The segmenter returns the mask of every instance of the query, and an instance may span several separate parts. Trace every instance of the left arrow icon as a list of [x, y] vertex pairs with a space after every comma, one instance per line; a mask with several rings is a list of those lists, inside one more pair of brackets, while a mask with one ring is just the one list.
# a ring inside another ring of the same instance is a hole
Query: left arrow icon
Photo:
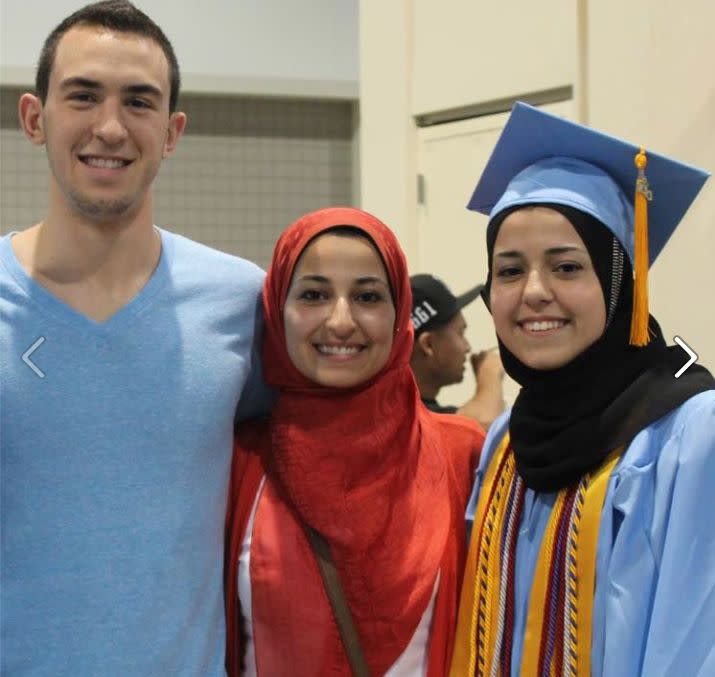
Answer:
[[22, 354], [22, 359], [25, 364], [32, 369], [35, 374], [40, 378], [45, 378], [45, 373], [29, 358], [44, 342], [46, 337], [40, 337]]

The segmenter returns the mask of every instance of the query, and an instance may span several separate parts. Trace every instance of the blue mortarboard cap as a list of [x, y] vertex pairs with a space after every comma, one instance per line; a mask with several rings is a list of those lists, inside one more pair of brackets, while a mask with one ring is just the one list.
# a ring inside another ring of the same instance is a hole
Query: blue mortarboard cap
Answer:
[[[525, 204], [550, 202], [574, 207], [592, 215], [606, 225], [624, 246], [632, 262], [634, 257], [633, 202], [638, 171], [633, 161], [640, 147], [518, 102], [514, 107], [468, 205], [469, 209], [493, 216], [509, 207]], [[709, 176], [707, 172], [648, 151], [645, 171], [652, 197], [648, 206], [649, 263], [653, 263]]]

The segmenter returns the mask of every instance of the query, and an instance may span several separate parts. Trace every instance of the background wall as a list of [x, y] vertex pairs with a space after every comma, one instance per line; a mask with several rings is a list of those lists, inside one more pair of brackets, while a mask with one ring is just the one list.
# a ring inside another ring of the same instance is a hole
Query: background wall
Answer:
[[416, 234], [414, 230], [417, 203], [416, 160], [417, 142], [416, 123], [411, 113], [413, 90], [410, 74], [413, 59], [412, 6], [411, 0], [392, 0], [388, 3], [361, 0], [359, 40], [360, 66], [360, 124], [359, 128], [361, 205], [384, 220], [397, 235], [410, 261], [414, 260], [416, 253]]
[[[553, 107], [560, 114], [715, 172], [715, 85], [709, 64], [715, 63], [715, 44], [710, 31], [715, 22], [715, 5], [709, 0], [688, 0], [678, 5], [654, 0], [634, 0], [626, 5], [616, 0], [548, 0], [538, 3], [516, 0], [507, 4], [478, 0], [394, 0], [398, 8], [383, 13], [381, 0], [360, 0], [360, 28], [361, 182], [363, 207], [385, 216], [404, 242], [412, 271], [437, 273], [458, 293], [484, 279], [484, 217], [463, 210], [515, 99]], [[711, 297], [715, 288], [715, 185], [711, 179], [652, 270], [651, 281], [652, 308], [670, 342], [676, 333], [700, 353], [700, 363], [715, 368], [715, 316]], [[479, 301], [467, 306], [468, 336], [475, 349], [496, 344], [491, 319]], [[463, 384], [446, 389], [439, 397], [446, 403], [462, 403], [475, 387], [469, 376]], [[385, 181], [385, 166], [389, 164], [391, 181]], [[511, 399], [517, 392], [512, 383], [507, 390]], [[398, 36], [395, 44], [385, 40], [386, 35]]]
[[547, 91], [574, 83], [575, 28], [577, 3], [572, 0], [555, 0], [496, 2], [481, 0], [449, 0], [439, 3], [432, 0], [412, 0], [413, 57], [411, 70], [413, 85], [411, 112], [416, 115], [447, 111], [457, 113], [462, 109], [520, 94]]
[[[715, 174], [715, 82], [709, 64], [715, 64], [715, 44], [712, 29], [715, 24], [715, 4], [708, 0], [687, 0], [678, 6], [662, 1], [639, 0], [625, 4], [614, 0], [592, 0], [587, 7], [588, 51], [585, 66], [587, 86], [585, 112], [589, 123], [608, 132], [622, 135]], [[715, 178], [711, 177], [653, 267], [650, 282], [652, 312], [658, 319], [668, 340], [679, 334], [700, 356], [700, 363], [715, 371], [715, 199]]]
[[[353, 98], [357, 97], [358, 63], [357, 36], [358, 0], [311, 0], [307, 2], [275, 0], [135, 0], [135, 4], [159, 24], [172, 42], [182, 69], [185, 91], [268, 95]], [[3, 0], [0, 4], [0, 80], [4, 84], [28, 84], [34, 76], [34, 67], [43, 40], [59, 21], [86, 3], [81, 0]]]

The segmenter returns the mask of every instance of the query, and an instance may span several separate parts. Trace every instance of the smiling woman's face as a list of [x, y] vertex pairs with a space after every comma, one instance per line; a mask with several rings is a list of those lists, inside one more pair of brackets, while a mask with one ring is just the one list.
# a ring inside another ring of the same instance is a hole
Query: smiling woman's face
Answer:
[[316, 238], [304, 250], [295, 268], [284, 309], [284, 322], [287, 350], [293, 364], [304, 376], [321, 385], [339, 388], [355, 386], [372, 378], [386, 364], [392, 348], [395, 319], [395, 311], [386, 270], [378, 253], [366, 238], [329, 232]]
[[490, 303], [497, 334], [509, 351], [528, 367], [544, 370], [556, 369], [570, 362], [598, 339], [605, 329], [606, 311], [603, 293], [589, 254], [582, 240], [570, 222], [561, 213], [546, 207], [525, 207], [511, 213], [500, 226], [493, 252]]

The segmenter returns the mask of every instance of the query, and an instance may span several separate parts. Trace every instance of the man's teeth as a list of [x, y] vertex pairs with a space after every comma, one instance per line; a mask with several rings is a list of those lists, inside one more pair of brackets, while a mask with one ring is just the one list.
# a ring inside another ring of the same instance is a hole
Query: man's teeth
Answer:
[[334, 346], [318, 345], [317, 348], [320, 353], [330, 355], [348, 355], [355, 354], [359, 352], [360, 348], [356, 346]]
[[120, 159], [112, 159], [92, 157], [85, 157], [84, 162], [89, 165], [95, 167], [100, 168], [117, 169], [123, 167], [127, 162]]
[[524, 328], [529, 331], [545, 331], [559, 328], [565, 325], [567, 323], [561, 319], [557, 321], [549, 321], [529, 322], [525, 322], [523, 325]]

